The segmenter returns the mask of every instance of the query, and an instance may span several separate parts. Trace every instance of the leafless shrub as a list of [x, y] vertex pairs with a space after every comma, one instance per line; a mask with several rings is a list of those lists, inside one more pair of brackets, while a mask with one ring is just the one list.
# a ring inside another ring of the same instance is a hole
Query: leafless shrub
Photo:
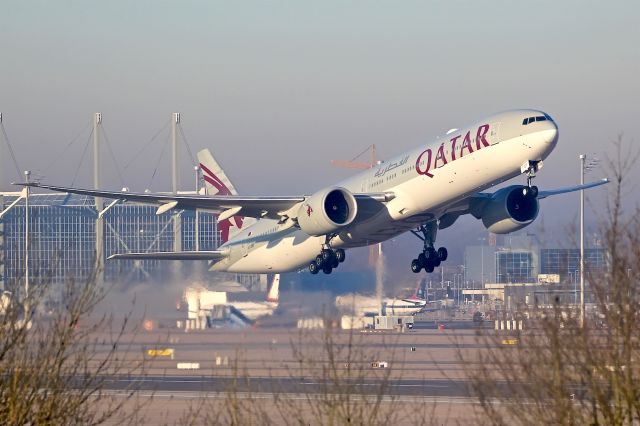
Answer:
[[130, 361], [118, 360], [117, 352], [123, 344], [122, 338], [128, 324], [126, 317], [117, 325], [111, 317], [92, 318], [90, 314], [98, 302], [104, 297], [106, 289], [99, 285], [94, 274], [85, 282], [70, 280], [65, 284], [60, 304], [47, 313], [48, 282], [33, 282], [29, 294], [25, 297], [8, 296], [3, 299], [2, 313], [3, 321], [0, 331], [0, 424], [100, 424], [106, 421], [125, 420], [135, 417], [137, 410], [129, 409], [126, 414], [120, 409], [127, 403], [132, 403], [134, 390], [124, 391], [115, 398], [104, 387], [110, 376], [137, 371], [142, 365], [131, 366]]
[[[611, 193], [602, 230], [608, 264], [603, 272], [587, 271], [588, 290], [593, 294], [595, 309], [582, 326], [578, 310], [558, 305], [545, 309], [531, 310], [527, 330], [512, 336], [492, 332], [479, 334], [478, 339], [482, 347], [474, 358], [459, 350], [458, 357], [466, 364], [472, 390], [480, 401], [481, 413], [487, 424], [637, 424], [640, 420], [640, 308], [638, 292], [638, 266], [640, 262], [640, 233], [639, 208], [624, 212], [624, 179], [638, 159], [636, 152], [624, 152], [620, 138], [616, 145], [617, 157], [607, 162], [612, 176]], [[504, 341], [516, 337], [518, 345], [511, 345]]]

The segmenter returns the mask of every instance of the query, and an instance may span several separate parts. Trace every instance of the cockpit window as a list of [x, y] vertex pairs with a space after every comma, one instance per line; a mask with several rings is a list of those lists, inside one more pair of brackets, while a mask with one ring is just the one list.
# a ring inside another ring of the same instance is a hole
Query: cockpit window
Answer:
[[534, 122], [545, 121], [550, 120], [548, 121], [553, 121], [550, 116], [549, 117], [546, 113], [545, 115], [525, 118], [522, 123], [522, 125], [527, 125]]

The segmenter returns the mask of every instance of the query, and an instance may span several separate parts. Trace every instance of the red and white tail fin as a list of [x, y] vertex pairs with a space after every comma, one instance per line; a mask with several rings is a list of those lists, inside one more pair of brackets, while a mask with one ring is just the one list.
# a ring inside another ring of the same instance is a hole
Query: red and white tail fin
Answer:
[[[237, 190], [208, 149], [203, 149], [197, 153], [198, 162], [201, 169], [203, 178], [205, 182], [205, 190], [207, 195], [238, 195]], [[219, 222], [218, 227], [221, 233], [221, 239], [222, 243], [226, 243], [229, 239], [238, 233], [243, 228], [255, 223], [255, 219], [239, 216], [235, 216]]]
[[279, 290], [280, 278], [280, 274], [275, 274], [270, 288], [267, 295], [267, 301], [269, 302], [276, 303], [276, 305], [279, 301]]
[[426, 287], [427, 283], [425, 278], [421, 278], [423, 279], [419, 280], [414, 294], [409, 298], [405, 300], [416, 301], [423, 301], [427, 299], [427, 292]]
[[197, 153], [198, 162], [201, 169], [203, 178], [205, 182], [206, 195], [238, 195], [237, 191], [216, 160], [208, 149], [203, 149]]

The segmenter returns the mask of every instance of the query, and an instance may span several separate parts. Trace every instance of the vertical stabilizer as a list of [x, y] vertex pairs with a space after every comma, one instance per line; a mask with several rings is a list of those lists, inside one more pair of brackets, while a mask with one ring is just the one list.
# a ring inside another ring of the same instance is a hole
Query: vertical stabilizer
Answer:
[[275, 274], [270, 288], [267, 295], [267, 301], [269, 302], [276, 303], [276, 305], [279, 301], [279, 290], [280, 278], [280, 274]]
[[203, 178], [205, 182], [206, 195], [238, 195], [237, 191], [216, 160], [208, 149], [203, 149], [197, 153], [198, 162], [201, 169]]
[[[227, 195], [238, 195], [237, 190], [208, 149], [203, 149], [197, 153], [197, 157], [205, 184], [205, 190], [207, 195], [216, 195], [220, 196]], [[245, 218], [242, 216], [234, 216], [217, 223], [221, 234], [221, 242], [225, 243], [243, 228], [255, 223], [255, 219], [251, 218]]]
[[414, 293], [410, 298], [404, 300], [406, 300], [415, 302], [418, 301], [426, 301], [427, 299], [427, 282], [425, 278], [421, 278], [423, 279], [419, 280]]

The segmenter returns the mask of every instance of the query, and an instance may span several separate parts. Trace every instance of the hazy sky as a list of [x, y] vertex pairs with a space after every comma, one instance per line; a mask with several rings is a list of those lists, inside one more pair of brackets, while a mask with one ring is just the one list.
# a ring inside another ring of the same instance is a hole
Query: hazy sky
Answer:
[[[524, 107], [542, 108], [559, 122], [561, 140], [536, 182], [543, 188], [577, 182], [579, 152], [594, 153], [601, 157], [619, 132], [630, 142], [636, 137], [640, 92], [640, 2], [544, 1], [361, 1], [255, 1], [0, 1], [0, 110], [21, 169], [33, 169], [48, 182], [70, 185], [89, 136], [88, 125], [92, 112], [102, 112], [105, 130], [121, 169], [169, 122], [171, 112], [181, 112], [183, 128], [193, 152], [209, 146], [242, 193], [275, 195], [307, 193], [348, 175], [348, 171], [331, 168], [330, 158], [351, 158], [374, 142], [383, 158], [421, 144], [446, 131], [501, 110]], [[126, 184], [134, 191], [147, 187], [168, 137], [165, 130], [124, 172]], [[157, 191], [170, 189], [168, 148], [151, 187]], [[105, 187], [121, 187], [112, 161], [105, 150]], [[75, 185], [91, 186], [91, 154], [88, 150]], [[3, 190], [17, 176], [4, 150]], [[183, 150], [183, 188], [193, 187], [191, 164]], [[566, 218], [575, 216], [576, 196], [558, 201]], [[78, 133], [76, 142], [64, 150]]]

